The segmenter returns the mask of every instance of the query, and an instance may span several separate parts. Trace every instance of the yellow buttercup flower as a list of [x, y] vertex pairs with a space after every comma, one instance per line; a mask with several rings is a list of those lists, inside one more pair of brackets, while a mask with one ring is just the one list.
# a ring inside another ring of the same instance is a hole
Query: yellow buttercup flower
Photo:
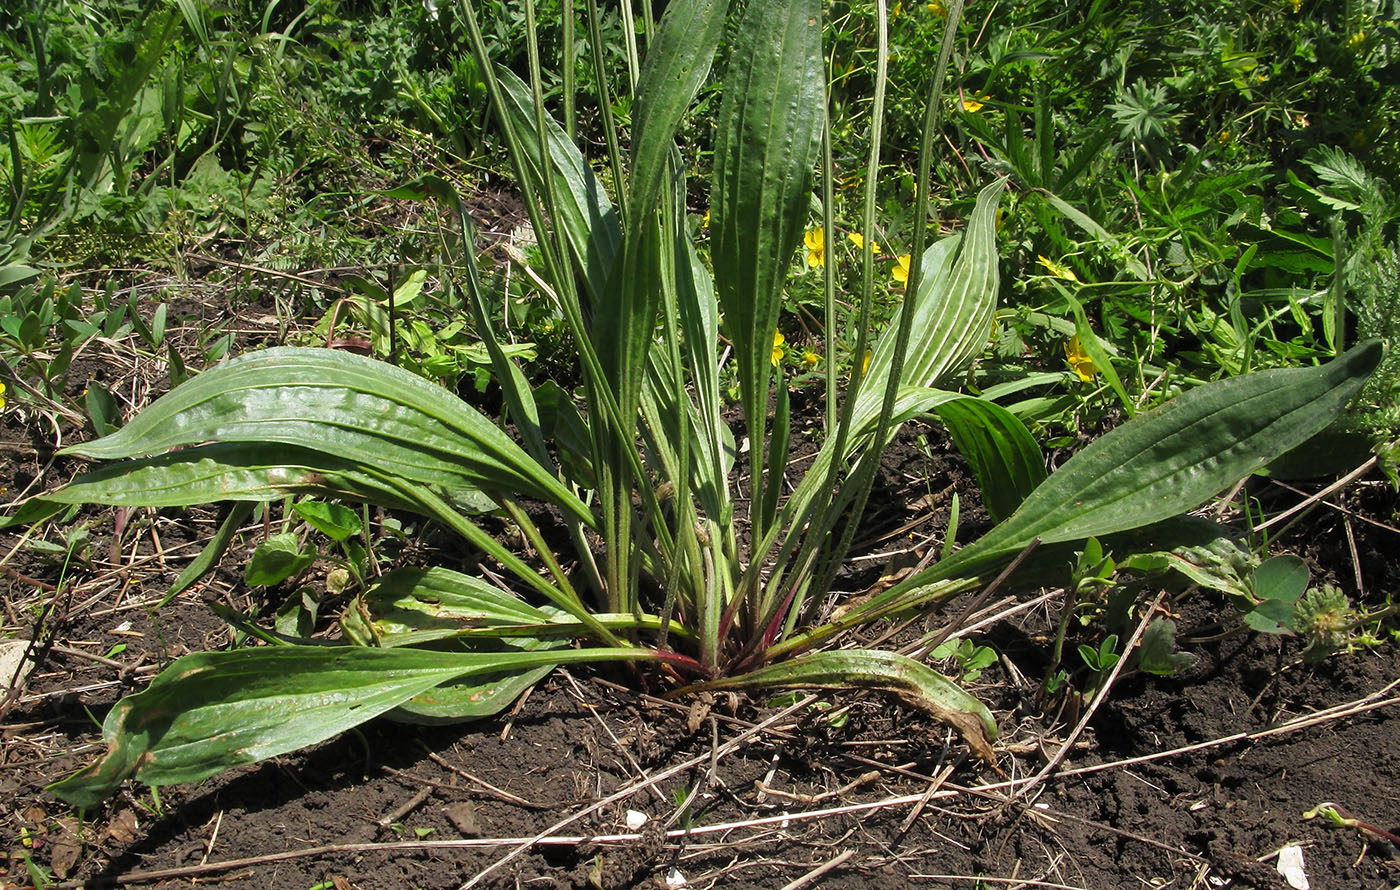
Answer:
[[708, 208], [705, 212], [701, 221], [701, 228], [708, 228], [710, 224], [711, 212]]
[[1065, 344], [1066, 359], [1081, 381], [1088, 382], [1098, 373], [1093, 361], [1084, 350], [1079, 336], [1075, 334]]
[[[858, 250], [863, 249], [865, 244], [863, 233], [851, 231], [846, 236]], [[872, 249], [874, 253], [879, 254], [881, 249], [877, 242], [872, 242]]]
[[804, 236], [804, 242], [807, 252], [807, 265], [812, 268], [823, 266], [825, 262], [825, 238], [824, 227], [818, 227], [807, 230]]
[[802, 354], [801, 359], [804, 365], [810, 368], [814, 368], [820, 361], [820, 355], [811, 349], [806, 349]]
[[777, 367], [782, 359], [785, 353], [783, 346], [785, 342], [785, 338], [781, 331], [775, 331], [770, 358], [771, 363], [773, 367]]
[[1049, 259], [1042, 255], [1037, 255], [1037, 263], [1047, 269], [1053, 276], [1062, 280], [1071, 281], [1078, 283], [1079, 281], [1075, 272], [1063, 264]]
[[947, 10], [944, 4], [941, 0], [936, 0], [927, 3], [927, 10], [937, 18], [946, 18], [947, 14]]
[[872, 351], [868, 348], [865, 352], [862, 365], [862, 375], [868, 372], [868, 370], [872, 357]]
[[1349, 49], [1356, 49], [1362, 47], [1367, 41], [1367, 34], [1363, 31], [1357, 31], [1349, 37], [1346, 44]]
[[959, 109], [968, 113], [975, 113], [981, 110], [984, 106], [985, 101], [989, 100], [989, 96], [980, 92], [973, 95], [961, 98], [958, 104]]
[[6, 403], [4, 398], [4, 394], [6, 391], [6, 387], [4, 383], [0, 381], [0, 411], [4, 408]]
[[1300, 10], [1301, 4], [1301, 0], [1288, 0], [1289, 4], [1291, 8], [1291, 12], [1297, 14]]
[[909, 275], [911, 258], [908, 253], [897, 258], [895, 267], [891, 270], [891, 274], [894, 281], [902, 286], [907, 285]]

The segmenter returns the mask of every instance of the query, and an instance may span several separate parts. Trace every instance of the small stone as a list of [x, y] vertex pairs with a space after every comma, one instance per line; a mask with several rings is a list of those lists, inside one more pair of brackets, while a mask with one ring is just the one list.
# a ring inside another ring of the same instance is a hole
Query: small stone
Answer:
[[470, 801], [459, 801], [444, 807], [443, 811], [447, 818], [462, 837], [468, 838], [480, 837], [482, 833], [474, 804]]

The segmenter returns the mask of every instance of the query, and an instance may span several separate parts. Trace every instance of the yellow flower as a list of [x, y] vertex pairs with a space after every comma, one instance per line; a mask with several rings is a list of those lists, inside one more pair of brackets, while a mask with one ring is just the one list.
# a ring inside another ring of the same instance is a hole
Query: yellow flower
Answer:
[[958, 104], [959, 110], [969, 113], [975, 113], [981, 110], [984, 106], [984, 102], [989, 100], [989, 96], [980, 92], [973, 95], [961, 98]]
[[872, 351], [868, 348], [865, 352], [862, 365], [862, 375], [868, 372], [868, 370], [872, 357]]
[[785, 342], [785, 338], [781, 331], [775, 331], [770, 358], [771, 363], [773, 367], [777, 367], [782, 359], [785, 353], [783, 346]]
[[2, 382], [0, 382], [0, 411], [4, 408], [6, 403], [4, 398], [4, 394], [6, 390], [6, 385]]
[[1367, 42], [1367, 34], [1363, 31], [1357, 31], [1349, 37], [1346, 44], [1349, 49], [1356, 49], [1361, 47]]
[[820, 355], [811, 349], [807, 349], [802, 353], [801, 360], [808, 368], [814, 368], [820, 361]]
[[928, 11], [937, 18], [946, 18], [947, 14], [947, 10], [944, 4], [941, 0], [934, 0], [934, 2], [928, 2], [927, 7]]
[[890, 271], [895, 282], [903, 286], [907, 284], [910, 268], [910, 254], [905, 254], [897, 258], [895, 267]]
[[1066, 359], [1081, 381], [1088, 382], [1097, 374], [1097, 370], [1092, 360], [1084, 350], [1079, 335], [1075, 334], [1065, 344]]
[[1223, 130], [1217, 135], [1216, 139], [1219, 145], [1223, 146], [1227, 146], [1231, 143], [1232, 135], [1229, 130]]
[[[848, 233], [847, 237], [858, 250], [863, 249], [865, 244], [864, 237], [861, 233], [852, 231]], [[872, 242], [872, 249], [876, 254], [880, 253], [880, 247], [877, 242]]]
[[1064, 265], [1055, 261], [1049, 259], [1041, 255], [1037, 255], [1037, 263], [1047, 269], [1053, 276], [1062, 280], [1072, 281], [1078, 283], [1079, 281], [1075, 272]]
[[807, 230], [804, 237], [804, 242], [807, 252], [806, 260], [809, 267], [814, 268], [825, 264], [825, 242], [824, 227], [818, 227]]
[[710, 224], [711, 212], [708, 207], [703, 216], [701, 223], [702, 228], [708, 228]]
[[1289, 0], [1289, 5], [1291, 8], [1291, 12], [1295, 14], [1300, 11], [1301, 4], [1301, 0]]

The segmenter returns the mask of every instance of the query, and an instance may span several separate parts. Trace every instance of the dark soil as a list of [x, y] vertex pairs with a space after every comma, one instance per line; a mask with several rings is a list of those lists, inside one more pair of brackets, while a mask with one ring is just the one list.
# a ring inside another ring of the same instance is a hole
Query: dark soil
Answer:
[[[327, 743], [190, 786], [151, 790], [137, 784], [96, 812], [76, 814], [43, 790], [99, 752], [98, 724], [112, 704], [182, 653], [230, 645], [232, 634], [204, 605], [214, 599], [265, 617], [277, 598], [242, 585], [240, 560], [262, 531], [251, 527], [217, 574], [155, 612], [153, 606], [220, 519], [214, 511], [134, 512], [118, 533], [111, 510], [84, 513], [90, 543], [70, 561], [0, 535], [5, 636], [37, 637], [40, 665], [0, 717], [0, 851], [0, 887], [59, 886], [294, 888], [460, 888], [488, 870], [481, 887], [667, 887], [860, 887], [1287, 888], [1276, 867], [1279, 850], [1300, 844], [1312, 888], [1390, 888], [1400, 884], [1400, 852], [1382, 835], [1400, 833], [1400, 648], [1393, 639], [1306, 665], [1297, 639], [1242, 634], [1222, 600], [1203, 593], [1173, 593], [1161, 601], [1194, 664], [1174, 677], [1122, 676], [1052, 776], [1029, 783], [1068, 740], [1085, 702], [1079, 696], [1036, 705], [1061, 600], [1057, 595], [974, 634], [1001, 657], [969, 685], [995, 712], [1002, 728], [996, 767], [977, 763], [949, 730], [892, 701], [857, 692], [766, 701], [721, 697], [670, 703], [638, 694], [655, 680], [620, 672], [554, 672], [509, 713], [473, 724], [427, 728], [379, 720]], [[962, 499], [964, 531], [983, 521], [967, 471], [933, 428], [919, 428], [893, 448], [862, 526], [855, 568], [837, 585], [854, 592], [900, 570], [941, 540], [953, 491]], [[1348, 489], [1274, 543], [1310, 558], [1316, 580], [1338, 581], [1361, 606], [1382, 606], [1396, 595], [1395, 492], [1382, 482]], [[2, 484], [15, 494], [36, 477], [51, 486], [80, 467], [52, 454], [40, 426], [8, 416]], [[1303, 817], [1324, 801], [1334, 803], [1381, 833]], [[936, 615], [921, 624], [871, 631], [909, 643], [941, 625]], [[419, 536], [399, 558], [438, 560], [432, 538]], [[1265, 501], [1298, 496], [1270, 485], [1257, 492]], [[649, 817], [641, 829], [628, 828], [629, 809]], [[1075, 629], [1070, 644], [1093, 639], [1089, 626]]]

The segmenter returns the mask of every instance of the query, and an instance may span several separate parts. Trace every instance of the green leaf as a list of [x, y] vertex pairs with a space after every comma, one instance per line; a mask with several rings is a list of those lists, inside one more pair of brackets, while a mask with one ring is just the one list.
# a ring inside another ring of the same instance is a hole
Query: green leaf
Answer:
[[59, 798], [77, 807], [96, 807], [130, 776], [153, 786], [198, 781], [235, 766], [250, 764], [322, 741], [369, 720], [441, 684], [452, 680], [563, 663], [644, 659], [656, 656], [638, 649], [563, 650], [555, 652], [452, 653], [403, 648], [286, 646], [199, 653], [179, 658], [143, 691], [126, 697], [115, 705], [102, 725], [107, 751], [96, 763], [48, 788]]
[[294, 512], [305, 521], [335, 541], [340, 542], [360, 533], [362, 529], [361, 519], [355, 510], [343, 505], [314, 500], [304, 500], [293, 505]]
[[290, 445], [323, 455], [332, 466], [363, 468], [364, 473], [449, 489], [476, 488], [507, 496], [527, 494], [555, 504], [589, 522], [592, 517], [588, 508], [490, 421], [449, 392], [406, 371], [375, 360], [329, 349], [277, 348], [243, 355], [196, 377], [162, 397], [111, 436], [67, 448], [65, 452], [97, 459], [117, 459], [149, 455], [207, 442]]
[[[1006, 184], [1000, 180], [982, 189], [964, 234], [938, 240], [925, 251], [909, 338], [909, 347], [901, 373], [901, 386], [935, 387], [981, 352], [990, 339], [999, 284], [998, 257], [995, 241], [995, 211]], [[877, 344], [854, 407], [853, 430], [875, 425], [892, 364], [899, 318], [910, 306], [907, 301], [896, 313]]]
[[477, 578], [439, 567], [423, 569], [402, 569], [387, 573], [365, 591], [341, 618], [341, 626], [346, 636], [359, 644], [392, 647], [421, 644], [454, 636], [465, 628], [487, 628], [495, 626], [544, 625], [554, 620], [550, 614], [528, 604]]
[[153, 457], [112, 464], [76, 478], [63, 487], [26, 503], [75, 504], [93, 503], [120, 506], [186, 506], [226, 500], [265, 501], [300, 493], [352, 497], [385, 506], [397, 507], [431, 515], [432, 511], [404, 497], [401, 487], [391, 485], [368, 469], [313, 450], [278, 444], [238, 443], [197, 446]]
[[1182, 669], [1190, 666], [1195, 660], [1193, 656], [1177, 651], [1175, 637], [1176, 625], [1171, 619], [1157, 617], [1150, 622], [1141, 640], [1137, 653], [1139, 670], [1158, 675], [1171, 675]]
[[1292, 634], [1292, 624], [1296, 610], [1292, 604], [1278, 600], [1265, 600], [1241, 616], [1243, 623], [1256, 632], [1269, 634], [1282, 635]]
[[596, 301], [603, 298], [621, 248], [623, 237], [618, 215], [598, 178], [563, 130], [551, 119], [546, 119], [549, 166], [543, 166], [537, 135], [533, 99], [529, 87], [508, 69], [498, 68], [497, 75], [516, 136], [524, 150], [527, 168], [535, 176], [537, 193], [544, 194], [543, 175], [551, 175], [554, 185], [552, 192], [556, 204], [552, 222], [562, 228], [589, 294]]
[[985, 504], [994, 522], [1008, 517], [1046, 477], [1045, 462], [1039, 447], [1023, 423], [1004, 408], [982, 399], [967, 397], [943, 403], [936, 410], [959, 452], [967, 459], [979, 483]]
[[155, 608], [159, 609], [204, 576], [216, 566], [239, 529], [252, 513], [253, 504], [249, 502], [241, 502], [232, 506], [216, 531], [201, 550], [198, 556], [185, 567]]
[[996, 722], [987, 707], [955, 683], [926, 665], [897, 653], [879, 650], [832, 650], [784, 661], [738, 676], [699, 684], [699, 689], [810, 688], [842, 689], [869, 688], [896, 695], [907, 704], [927, 713], [957, 730], [975, 754], [988, 763], [996, 762], [990, 745], [997, 735]]
[[106, 388], [93, 381], [87, 388], [85, 394], [85, 406], [94, 430], [99, 436], [106, 436], [121, 426], [121, 412], [116, 400]]
[[288, 532], [271, 536], [256, 548], [245, 570], [245, 580], [249, 585], [268, 586], [277, 584], [304, 571], [314, 563], [317, 553], [313, 548], [302, 548], [295, 533]]
[[1310, 580], [1310, 572], [1305, 561], [1295, 555], [1285, 554], [1272, 557], [1261, 564], [1253, 571], [1252, 590], [1258, 599], [1277, 601], [1291, 605], [1297, 601], [1306, 590]]
[[638, 80], [633, 107], [632, 165], [623, 261], [596, 308], [593, 331], [601, 365], [616, 394], [621, 418], [635, 417], [660, 307], [662, 265], [660, 253], [672, 247], [664, 242], [658, 215], [675, 151], [675, 136], [685, 114], [708, 73], [725, 24], [728, 3], [717, 0], [673, 0], [659, 22]]
[[1385, 348], [1375, 340], [1358, 345], [1329, 364], [1311, 368], [1272, 370], [1210, 383], [1189, 391], [1150, 412], [1142, 413], [1080, 450], [1028, 496], [1015, 513], [974, 544], [899, 586], [903, 588], [979, 569], [1026, 547], [1034, 538], [1046, 543], [1076, 540], [1141, 527], [1188, 511], [1322, 430], [1336, 418], [1379, 363]]
[[290, 638], [309, 638], [314, 631], [319, 602], [315, 589], [304, 585], [292, 592], [277, 610], [274, 620], [274, 628], [277, 633]]
[[1285, 554], [1270, 558], [1257, 567], [1251, 575], [1250, 591], [1260, 602], [1242, 616], [1244, 623], [1257, 632], [1273, 634], [1291, 634], [1296, 604], [1307, 588], [1310, 580], [1310, 572], [1305, 562], [1297, 556]]
[[761, 453], [771, 354], [787, 271], [804, 230], [811, 199], [811, 184], [823, 119], [825, 78], [821, 46], [821, 6], [817, 0], [767, 0], [746, 5], [732, 42], [716, 132], [711, 232], [715, 281], [726, 332], [733, 343], [738, 378], [755, 454]]

